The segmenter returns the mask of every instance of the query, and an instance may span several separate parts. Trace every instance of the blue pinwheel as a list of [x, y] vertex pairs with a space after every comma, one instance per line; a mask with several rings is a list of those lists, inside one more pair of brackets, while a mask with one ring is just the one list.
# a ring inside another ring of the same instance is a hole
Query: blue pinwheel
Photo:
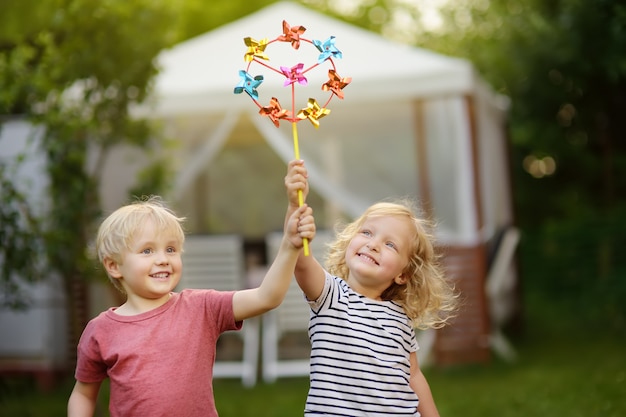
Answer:
[[326, 41], [322, 42], [318, 40], [313, 40], [313, 43], [320, 52], [322, 52], [318, 58], [318, 63], [321, 63], [330, 58], [342, 58], [342, 53], [336, 48], [335, 43], [335, 36], [330, 36]]
[[258, 93], [256, 89], [263, 81], [264, 78], [263, 75], [259, 75], [252, 77], [249, 73], [244, 70], [240, 70], [239, 75], [241, 79], [240, 81], [234, 89], [234, 94], [239, 94], [244, 91], [254, 99], [258, 99]]

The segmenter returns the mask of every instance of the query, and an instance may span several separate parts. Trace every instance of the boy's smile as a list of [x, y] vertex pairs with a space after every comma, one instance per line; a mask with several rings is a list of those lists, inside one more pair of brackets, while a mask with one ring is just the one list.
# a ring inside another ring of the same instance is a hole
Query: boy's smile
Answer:
[[153, 221], [147, 220], [143, 226], [138, 230], [134, 239], [129, 248], [123, 255], [121, 264], [109, 264], [109, 272], [112, 277], [119, 279], [128, 296], [127, 305], [119, 308], [118, 312], [123, 313], [125, 308], [132, 307], [133, 311], [153, 308], [167, 301], [170, 293], [179, 283], [182, 272], [182, 243], [177, 241], [173, 236], [166, 231], [158, 230]]

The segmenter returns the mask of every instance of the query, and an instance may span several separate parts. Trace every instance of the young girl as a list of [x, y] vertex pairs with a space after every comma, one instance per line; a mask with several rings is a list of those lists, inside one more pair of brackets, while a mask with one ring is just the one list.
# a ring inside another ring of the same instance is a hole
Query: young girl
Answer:
[[[442, 327], [453, 310], [456, 298], [438, 266], [435, 252], [423, 220], [417, 218], [408, 202], [400, 204], [384, 202], [372, 205], [356, 220], [337, 232], [336, 241], [330, 246], [325, 269], [311, 256], [300, 255], [295, 270], [296, 279], [311, 307], [309, 331], [311, 350], [310, 387], [304, 412], [305, 416], [321, 415], [344, 416], [410, 416], [435, 417], [439, 415], [428, 384], [419, 367], [416, 351], [417, 345], [414, 328]], [[308, 194], [307, 172], [302, 161], [291, 161], [285, 181], [289, 199], [288, 214], [298, 208], [298, 190], [302, 190], [304, 197]]]
[[79, 341], [75, 385], [68, 402], [68, 417], [93, 416], [100, 386], [105, 377], [110, 379], [110, 394], [109, 409], [111, 417], [155, 417], [160, 416], [217, 417], [212, 386], [212, 375], [217, 339], [224, 331], [240, 329], [244, 319], [262, 314], [276, 307], [282, 302], [289, 286], [303, 238], [312, 239], [316, 233], [311, 209], [304, 206], [288, 216], [279, 252], [259, 287], [238, 291], [193, 290], [173, 291], [180, 280], [183, 268], [181, 256], [184, 246], [183, 219], [178, 217], [156, 197], [122, 207], [111, 214], [100, 226], [96, 242], [97, 253], [110, 279], [127, 297], [125, 303], [102, 313], [88, 323]]

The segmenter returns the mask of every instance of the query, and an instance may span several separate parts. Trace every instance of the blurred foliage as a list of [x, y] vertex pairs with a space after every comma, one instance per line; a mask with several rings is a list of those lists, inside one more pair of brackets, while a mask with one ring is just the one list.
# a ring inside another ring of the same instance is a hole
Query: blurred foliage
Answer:
[[[443, 10], [445, 30], [421, 33], [418, 44], [472, 61], [498, 92], [508, 95], [512, 101], [510, 116], [511, 155], [515, 205], [519, 226], [526, 232], [521, 244], [522, 273], [526, 289], [544, 296], [543, 301], [575, 313], [569, 318], [589, 325], [600, 324], [618, 332], [626, 329], [626, 308], [622, 300], [626, 294], [626, 261], [618, 255], [625, 247], [626, 215], [626, 143], [623, 136], [626, 103], [626, 3], [616, 0], [563, 0], [555, 1], [529, 0], [522, 2], [511, 0], [466, 0], [450, 2]], [[548, 156], [557, 161], [555, 174], [537, 178], [524, 169], [524, 161], [529, 155], [539, 159]]]
[[186, 0], [180, 1], [170, 0], [177, 5], [177, 16], [175, 21], [173, 22], [176, 42], [182, 41], [197, 36], [254, 12], [263, 7], [276, 2], [276, 0], [220, 0], [208, 2], [204, 0]]
[[[466, 0], [451, 2], [444, 10], [446, 29], [441, 32], [422, 33], [419, 44], [454, 55], [470, 59], [498, 91], [512, 98], [510, 118], [516, 205], [520, 223], [525, 227], [538, 227], [554, 218], [576, 218], [592, 211], [601, 216], [617, 204], [626, 200], [626, 143], [623, 139], [624, 115], [626, 111], [626, 22], [626, 3], [616, 0], [600, 0], [596, 1], [568, 0], [552, 1], [530, 0], [522, 2], [510, 0]], [[524, 158], [530, 155], [540, 158], [550, 155], [557, 162], [554, 175], [536, 179], [523, 169]]]
[[0, 279], [0, 310], [4, 308], [21, 309], [28, 307], [30, 299], [23, 289], [24, 282], [36, 282], [41, 275], [40, 254], [43, 244], [40, 234], [40, 221], [32, 212], [26, 197], [15, 185], [13, 179], [15, 175], [14, 166], [8, 166], [0, 161], [0, 226]]
[[[14, 251], [3, 259], [3, 267], [15, 273], [2, 273], [4, 296], [14, 299], [20, 296], [11, 282], [16, 273], [30, 278], [30, 272], [24, 268], [24, 256], [38, 248], [37, 240], [41, 235], [47, 258], [48, 275], [57, 274], [63, 278], [70, 316], [70, 335], [76, 339], [84, 327], [87, 312], [80, 308], [80, 292], [86, 280], [94, 278], [96, 271], [87, 251], [100, 213], [99, 184], [102, 167], [111, 149], [121, 143], [146, 149], [153, 148], [160, 139], [145, 121], [132, 118], [129, 113], [131, 106], [143, 101], [150, 92], [151, 80], [157, 72], [153, 58], [174, 40], [174, 32], [168, 25], [175, 6], [169, 2], [154, 0], [115, 1], [57, 0], [42, 2], [30, 0], [4, 1], [0, 20], [0, 113], [27, 119], [34, 124], [44, 126], [45, 132], [39, 143], [40, 151], [46, 156], [49, 179], [49, 209], [36, 230], [17, 217], [17, 206], [26, 207], [28, 191], [8, 188], [5, 174], [1, 173], [3, 201], [12, 201], [2, 211], [7, 213], [1, 226]], [[87, 163], [88, 152], [95, 159], [93, 165]], [[153, 182], [157, 194], [161, 185]], [[14, 256], [19, 248], [21, 256]]]
[[626, 262], [621, 254], [626, 248], [626, 204], [610, 209], [603, 217], [593, 213], [562, 220], [550, 220], [543, 228], [524, 233], [520, 247], [520, 254], [526, 299], [526, 315], [536, 324], [543, 320], [548, 321], [559, 331], [577, 332], [584, 328], [615, 335], [625, 334], [626, 326]]

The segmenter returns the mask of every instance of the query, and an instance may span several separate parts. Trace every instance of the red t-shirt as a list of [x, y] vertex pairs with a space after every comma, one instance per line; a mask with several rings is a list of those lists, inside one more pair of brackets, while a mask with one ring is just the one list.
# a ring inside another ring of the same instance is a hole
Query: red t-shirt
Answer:
[[220, 292], [213, 290], [184, 290], [179, 293], [173, 293], [167, 303], [151, 311], [133, 316], [122, 316], [115, 313], [115, 308], [109, 309], [90, 321], [84, 330], [78, 345], [78, 355], [75, 376], [77, 380], [89, 383], [110, 378], [110, 399], [109, 408], [111, 417], [156, 417], [160, 416], [211, 417], [218, 416], [213, 395], [212, 379], [217, 337], [226, 330], [241, 330], [242, 322], [234, 322], [232, 302], [234, 292]]

